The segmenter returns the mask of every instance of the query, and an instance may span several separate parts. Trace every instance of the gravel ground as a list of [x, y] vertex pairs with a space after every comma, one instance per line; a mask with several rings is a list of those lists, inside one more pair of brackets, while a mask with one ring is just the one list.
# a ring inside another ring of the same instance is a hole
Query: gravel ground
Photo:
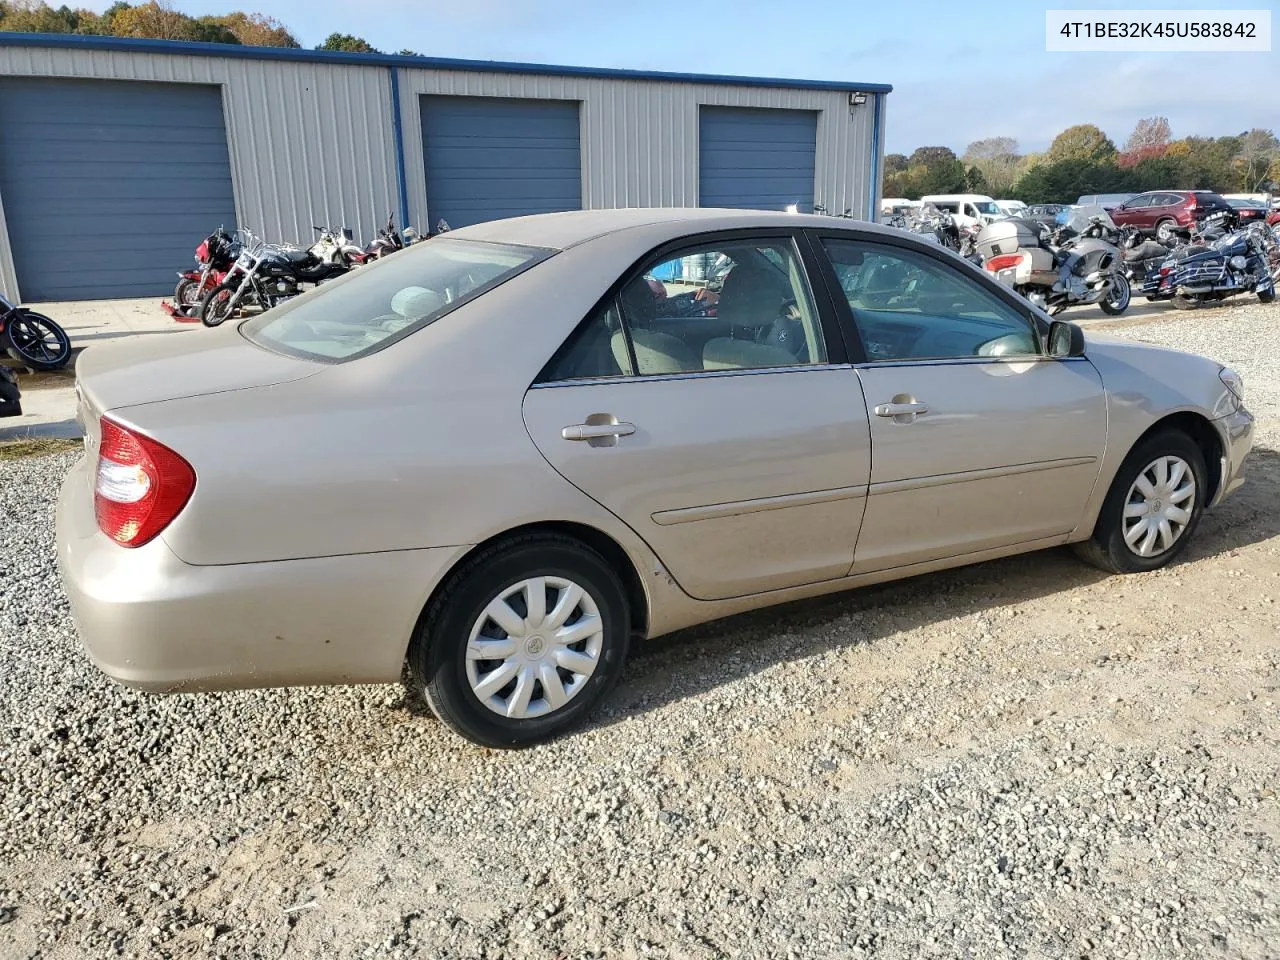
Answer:
[[582, 733], [523, 753], [485, 752], [448, 735], [394, 686], [155, 698], [114, 686], [87, 664], [76, 642], [52, 558], [52, 504], [67, 455], [0, 463], [0, 958], [150, 957], [695, 958], [729, 957], [1280, 957], [1280, 681], [1280, 364], [1279, 309], [1248, 304], [1106, 328], [1108, 332], [1199, 350], [1242, 371], [1261, 430], [1247, 486], [1204, 522], [1184, 562], [1156, 574], [1109, 580], [1061, 550], [939, 574], [716, 624], [647, 645], [633, 660], [609, 707]]

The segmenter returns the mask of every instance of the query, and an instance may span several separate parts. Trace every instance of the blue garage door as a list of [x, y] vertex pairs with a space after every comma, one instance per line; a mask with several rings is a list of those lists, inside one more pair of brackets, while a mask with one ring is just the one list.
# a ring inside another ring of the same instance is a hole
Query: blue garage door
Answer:
[[802, 212], [811, 212], [814, 193], [817, 113], [809, 111], [715, 107], [703, 106], [699, 125], [700, 147], [699, 198], [701, 206], [779, 210], [796, 203]]
[[429, 221], [433, 227], [442, 217], [453, 228], [514, 216], [581, 209], [581, 172], [579, 106], [578, 102], [448, 96], [423, 96], [420, 101]]
[[160, 295], [174, 289], [176, 271], [188, 267], [196, 245], [220, 224], [234, 229], [235, 211], [220, 91], [216, 86], [140, 82], [0, 77], [0, 191], [22, 297], [26, 300], [89, 299]]

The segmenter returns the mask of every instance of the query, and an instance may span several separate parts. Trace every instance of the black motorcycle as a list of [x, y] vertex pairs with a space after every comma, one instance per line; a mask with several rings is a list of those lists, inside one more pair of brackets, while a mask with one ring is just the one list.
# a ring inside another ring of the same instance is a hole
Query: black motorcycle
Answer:
[[266, 310], [301, 293], [304, 283], [316, 283], [347, 271], [345, 264], [324, 262], [310, 251], [276, 246], [265, 243], [245, 229], [236, 234], [242, 248], [240, 254], [222, 282], [205, 297], [201, 304], [199, 317], [204, 326], [218, 326], [243, 307], [254, 305]]
[[0, 418], [19, 416], [22, 414], [21, 399], [21, 393], [17, 380], [17, 376], [7, 366], [0, 366]]
[[51, 318], [12, 303], [0, 293], [0, 348], [27, 367], [39, 371], [53, 371], [65, 366], [71, 357], [71, 344], [68, 334]]
[[1264, 225], [1255, 223], [1245, 230], [1239, 230], [1207, 243], [1191, 244], [1173, 251], [1163, 264], [1145, 278], [1143, 293], [1150, 300], [1169, 300], [1176, 309], [1190, 310], [1243, 293], [1254, 293], [1262, 303], [1269, 303], [1277, 299], [1273, 263], [1275, 238]]

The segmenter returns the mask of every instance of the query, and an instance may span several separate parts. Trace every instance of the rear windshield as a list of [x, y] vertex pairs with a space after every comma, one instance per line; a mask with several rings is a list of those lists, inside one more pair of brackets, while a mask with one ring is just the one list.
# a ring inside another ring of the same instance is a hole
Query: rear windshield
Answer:
[[353, 359], [377, 350], [437, 320], [461, 304], [480, 295], [550, 255], [552, 251], [533, 247], [496, 244], [439, 237], [416, 245], [328, 283], [246, 322], [240, 329], [251, 341], [271, 350], [305, 358], [333, 362]]

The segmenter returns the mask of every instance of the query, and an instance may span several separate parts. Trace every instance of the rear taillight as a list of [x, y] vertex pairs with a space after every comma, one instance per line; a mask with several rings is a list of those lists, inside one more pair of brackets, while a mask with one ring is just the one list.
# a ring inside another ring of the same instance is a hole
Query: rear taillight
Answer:
[[132, 431], [105, 417], [101, 419], [101, 435], [95, 487], [95, 511], [99, 527], [104, 534], [123, 546], [138, 547], [152, 540], [177, 516], [189, 500], [195, 485], [195, 474], [190, 464], [178, 454], [152, 438]]
[[997, 255], [985, 261], [984, 266], [989, 272], [997, 273], [1002, 270], [1016, 267], [1022, 260], [1022, 254]]
[[1189, 194], [1186, 205], [1187, 209], [1195, 210], [1198, 206], [1197, 199], [1194, 194]]

